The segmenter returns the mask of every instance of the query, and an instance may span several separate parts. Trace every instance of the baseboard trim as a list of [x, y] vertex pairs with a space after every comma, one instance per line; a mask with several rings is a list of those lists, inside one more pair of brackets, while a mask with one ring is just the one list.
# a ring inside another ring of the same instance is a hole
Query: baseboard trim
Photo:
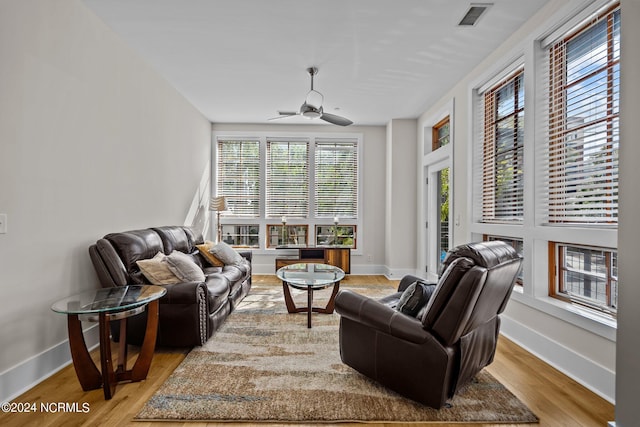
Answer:
[[386, 267], [384, 273], [385, 277], [390, 280], [400, 280], [406, 275], [412, 275], [416, 276], [416, 270], [414, 269], [400, 269], [390, 268]]
[[[71, 358], [68, 339], [1, 373], [0, 374], [0, 402], [8, 402], [16, 398], [33, 387], [62, 369], [71, 363]], [[86, 329], [84, 334], [87, 345], [91, 350], [95, 348], [99, 345], [99, 333], [97, 325], [93, 325]]]
[[[371, 264], [351, 264], [351, 275], [386, 275], [386, 269], [384, 266]], [[273, 263], [266, 264], [262, 264], [252, 263], [252, 274], [263, 275], [275, 275], [275, 269]]]
[[609, 402], [615, 404], [615, 372], [608, 369], [586, 358], [582, 355], [545, 336], [540, 334], [523, 324], [503, 315], [501, 319], [501, 333], [506, 337], [534, 355], [581, 384]]

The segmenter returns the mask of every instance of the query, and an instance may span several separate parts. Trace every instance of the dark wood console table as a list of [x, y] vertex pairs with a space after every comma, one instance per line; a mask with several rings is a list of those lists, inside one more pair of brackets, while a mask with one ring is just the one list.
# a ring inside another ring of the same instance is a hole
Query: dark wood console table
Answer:
[[351, 257], [350, 252], [351, 248], [344, 246], [302, 246], [289, 245], [285, 246], [279, 246], [275, 249], [283, 249], [296, 250], [297, 254], [288, 256], [278, 256], [275, 260], [275, 265], [276, 271], [285, 266], [298, 263], [316, 263], [332, 265], [341, 269], [346, 274], [350, 274], [350, 263]]

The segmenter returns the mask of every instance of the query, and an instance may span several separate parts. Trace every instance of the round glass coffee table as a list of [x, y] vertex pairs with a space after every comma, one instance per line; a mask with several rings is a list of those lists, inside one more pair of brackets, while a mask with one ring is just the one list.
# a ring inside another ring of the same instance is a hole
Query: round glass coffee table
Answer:
[[[277, 277], [283, 282], [283, 290], [286, 306], [289, 313], [307, 312], [307, 327], [311, 329], [311, 318], [312, 312], [323, 313], [329, 314], [333, 313], [335, 304], [335, 297], [339, 290], [340, 281], [344, 278], [345, 274], [343, 270], [337, 267], [326, 264], [312, 263], [296, 263], [280, 268], [276, 273]], [[313, 291], [327, 288], [333, 285], [333, 291], [327, 304], [325, 307], [313, 307]], [[290, 292], [290, 287], [307, 291], [307, 307], [296, 307]]]
[[[103, 387], [105, 399], [111, 399], [117, 383], [123, 381], [140, 381], [146, 378], [154, 352], [157, 334], [159, 303], [158, 299], [166, 293], [165, 287], [150, 285], [132, 285], [92, 290], [77, 294], [56, 302], [50, 307], [53, 311], [67, 315], [69, 340], [70, 349], [76, 373], [83, 390], [87, 391]], [[126, 319], [147, 310], [147, 325], [143, 342], [138, 356], [131, 370], [126, 369], [127, 350], [126, 335]], [[83, 334], [81, 321], [99, 321], [101, 372], [91, 358]], [[120, 334], [117, 370], [113, 369], [109, 321], [120, 321]]]

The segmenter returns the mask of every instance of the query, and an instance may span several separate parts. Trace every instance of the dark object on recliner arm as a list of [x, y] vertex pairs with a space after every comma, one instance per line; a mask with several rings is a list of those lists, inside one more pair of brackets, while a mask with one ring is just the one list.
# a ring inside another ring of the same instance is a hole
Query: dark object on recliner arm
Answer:
[[523, 261], [512, 247], [505, 243], [496, 241], [467, 244], [453, 249], [445, 259], [443, 273], [421, 319], [408, 316], [392, 308], [404, 289], [419, 279], [412, 276], [402, 279], [397, 293], [378, 301], [346, 290], [336, 296], [336, 310], [340, 315], [340, 353], [344, 363], [406, 397], [438, 409], [482, 369], [493, 361], [500, 327], [499, 315], [505, 308]]
[[[211, 267], [195, 246], [203, 243], [203, 238], [188, 227], [180, 226], [167, 226], [108, 234], [89, 247], [89, 253], [99, 279], [103, 287], [123, 286], [133, 284], [149, 284], [148, 280], [142, 273], [136, 262], [142, 260], [153, 258], [159, 251], [167, 255], [175, 250], [185, 253], [204, 271], [206, 278], [205, 282], [190, 282], [166, 285], [167, 293], [160, 300], [157, 346], [189, 347], [204, 344], [221, 325], [226, 318], [249, 292], [251, 285], [251, 265], [252, 255], [251, 251], [239, 252], [247, 261], [246, 265], [227, 265], [223, 267]], [[147, 316], [143, 313], [127, 319], [127, 343], [140, 345], [144, 336]], [[112, 328], [112, 335], [116, 342], [119, 338], [119, 330]]]

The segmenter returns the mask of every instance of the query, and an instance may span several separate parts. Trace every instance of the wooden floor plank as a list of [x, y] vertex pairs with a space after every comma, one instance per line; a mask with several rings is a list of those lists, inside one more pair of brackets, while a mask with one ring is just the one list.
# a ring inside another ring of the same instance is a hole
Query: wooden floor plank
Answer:
[[[9, 427], [36, 426], [41, 427], [56, 426], [93, 426], [176, 427], [180, 426], [191, 427], [220, 426], [231, 427], [230, 423], [133, 422], [133, 418], [145, 403], [183, 360], [189, 350], [157, 348], [147, 379], [141, 382], [118, 385], [114, 397], [105, 402], [102, 389], [83, 392], [79, 384], [73, 367], [69, 365], [14, 400], [14, 402], [37, 404], [38, 410], [32, 413], [0, 413], [0, 425]], [[501, 336], [494, 362], [486, 369], [536, 413], [540, 419], [540, 426], [560, 426], [601, 427], [614, 418], [614, 406], [608, 402], [505, 338]], [[83, 402], [88, 404], [89, 412], [69, 412], [61, 411], [46, 413], [40, 410], [40, 404], [77, 403], [81, 411]], [[397, 285], [397, 281], [390, 281], [382, 276], [348, 276], [343, 283], [377, 284], [382, 286]], [[275, 277], [255, 275], [253, 283], [274, 283]], [[454, 424], [460, 426], [507, 427], [511, 424]], [[392, 427], [413, 426], [417, 424], [395, 424], [375, 424]], [[134, 346], [129, 357], [135, 359], [136, 353]], [[95, 361], [99, 354], [95, 350], [92, 355]], [[249, 424], [243, 423], [242, 427], [253, 427]], [[264, 422], [253, 426], [264, 427]], [[353, 426], [363, 426], [361, 422]], [[428, 424], [434, 426], [447, 424]], [[273, 427], [277, 424], [268, 424]]]

